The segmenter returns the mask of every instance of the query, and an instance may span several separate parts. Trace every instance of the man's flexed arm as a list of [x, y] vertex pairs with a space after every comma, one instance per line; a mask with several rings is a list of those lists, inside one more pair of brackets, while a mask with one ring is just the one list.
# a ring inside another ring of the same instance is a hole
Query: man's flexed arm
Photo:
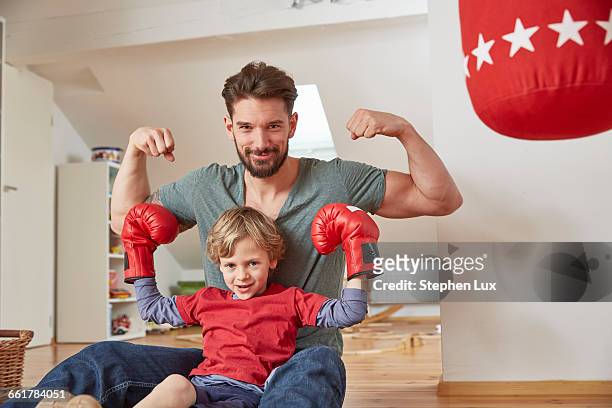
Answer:
[[409, 173], [388, 171], [385, 178], [386, 186], [383, 201], [376, 214], [388, 218], [405, 218], [426, 215], [446, 215], [452, 213], [462, 205], [462, 197], [451, 176], [436, 153], [425, 141], [408, 121], [400, 117], [389, 113], [373, 111], [365, 109], [359, 109], [353, 115], [346, 125], [353, 139], [363, 138], [371, 138], [378, 134], [396, 138], [403, 145], [408, 157]]
[[[175, 159], [173, 154], [174, 148], [174, 139], [169, 129], [144, 127], [136, 130], [130, 135], [124, 158], [114, 183], [111, 201], [111, 227], [115, 233], [120, 234], [122, 229], [125, 216], [132, 207], [147, 200], [151, 194], [147, 173], [146, 162], [147, 156], [158, 157], [162, 155], [169, 161], [173, 162]], [[159, 200], [154, 197], [150, 197], [149, 201], [159, 204]]]

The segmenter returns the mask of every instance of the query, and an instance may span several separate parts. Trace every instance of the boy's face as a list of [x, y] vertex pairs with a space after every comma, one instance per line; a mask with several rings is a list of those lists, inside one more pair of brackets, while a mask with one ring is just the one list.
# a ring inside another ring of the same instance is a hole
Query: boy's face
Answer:
[[262, 294], [266, 289], [270, 269], [274, 269], [277, 264], [277, 260], [270, 260], [267, 252], [255, 244], [251, 238], [245, 237], [236, 243], [234, 252], [232, 256], [226, 258], [220, 257], [220, 269], [227, 287], [240, 299], [245, 300]]

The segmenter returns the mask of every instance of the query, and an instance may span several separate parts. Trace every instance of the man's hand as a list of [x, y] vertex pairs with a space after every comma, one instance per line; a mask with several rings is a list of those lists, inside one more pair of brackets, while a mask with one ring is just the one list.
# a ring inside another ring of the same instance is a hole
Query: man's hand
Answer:
[[115, 233], [120, 234], [124, 225], [124, 219], [129, 210], [136, 205], [143, 202], [151, 193], [150, 187], [147, 175], [147, 157], [158, 157], [162, 154], [170, 163], [176, 159], [173, 153], [175, 148], [174, 139], [170, 130], [166, 128], [141, 127], [135, 130], [130, 136], [123, 160], [116, 176], [112, 191], [111, 210], [111, 228]]
[[414, 130], [411, 124], [406, 120], [398, 116], [389, 113], [376, 111], [365, 109], [358, 109], [352, 116], [347, 123], [346, 127], [349, 131], [353, 140], [357, 139], [361, 137], [370, 138], [378, 134], [393, 137], [400, 138], [410, 135]]
[[174, 139], [170, 130], [171, 129], [163, 128], [142, 127], [135, 130], [129, 137], [129, 142], [126, 154], [134, 154], [139, 155], [143, 153], [147, 156], [157, 157], [163, 155], [168, 161], [173, 162], [175, 159], [173, 152], [175, 147]]

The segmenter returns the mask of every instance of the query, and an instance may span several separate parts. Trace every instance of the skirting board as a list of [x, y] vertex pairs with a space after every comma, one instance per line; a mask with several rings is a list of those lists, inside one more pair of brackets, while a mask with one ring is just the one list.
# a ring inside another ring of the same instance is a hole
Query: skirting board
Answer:
[[441, 379], [438, 385], [438, 396], [551, 396], [608, 395], [612, 396], [612, 381], [495, 381], [487, 382], [483, 381], [457, 382], [446, 382]]

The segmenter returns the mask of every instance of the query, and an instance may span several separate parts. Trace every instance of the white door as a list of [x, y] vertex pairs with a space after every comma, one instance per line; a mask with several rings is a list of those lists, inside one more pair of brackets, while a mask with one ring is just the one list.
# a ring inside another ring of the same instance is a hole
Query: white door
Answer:
[[52, 151], [52, 113], [53, 93], [51, 83], [24, 69], [17, 69], [3, 64], [2, 125], [1, 168], [0, 177], [1, 188], [0, 213], [0, 328], [29, 329], [35, 332], [31, 345], [49, 344], [53, 336], [54, 296], [54, 174]]

